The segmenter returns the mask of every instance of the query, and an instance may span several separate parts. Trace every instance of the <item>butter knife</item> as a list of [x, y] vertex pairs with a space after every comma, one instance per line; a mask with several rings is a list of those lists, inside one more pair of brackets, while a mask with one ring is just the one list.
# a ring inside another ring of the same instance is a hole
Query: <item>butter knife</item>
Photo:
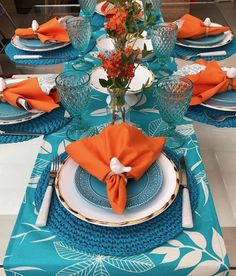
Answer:
[[183, 188], [182, 207], [182, 227], [187, 228], [193, 228], [193, 221], [192, 214], [191, 205], [188, 187], [187, 184], [187, 183], [186, 162], [184, 157], [183, 156], [180, 160], [180, 171], [179, 169], [180, 184]]
[[0, 136], [3, 135], [21, 135], [19, 136], [23, 135], [36, 136], [46, 135], [43, 133], [34, 132], [20, 131], [10, 131], [0, 130]]
[[72, 59], [71, 57], [67, 56], [50, 56], [34, 55], [14, 55], [14, 60], [23, 59]]

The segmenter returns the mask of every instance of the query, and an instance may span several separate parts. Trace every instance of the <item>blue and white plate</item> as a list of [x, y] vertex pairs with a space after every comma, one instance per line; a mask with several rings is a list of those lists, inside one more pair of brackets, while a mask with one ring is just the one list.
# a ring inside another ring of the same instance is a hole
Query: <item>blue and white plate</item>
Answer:
[[224, 40], [225, 36], [225, 34], [224, 33], [219, 35], [213, 36], [204, 37], [199, 39], [194, 40], [192, 39], [183, 39], [179, 40], [181, 43], [189, 45], [203, 46], [207, 46], [219, 43]]
[[57, 42], [53, 42], [43, 43], [38, 39], [29, 39], [19, 38], [19, 41], [25, 46], [31, 48], [46, 48], [51, 47], [57, 45], [63, 44], [64, 43]]
[[[127, 194], [128, 196], [126, 208], [129, 209], [141, 206], [147, 203], [155, 197], [158, 193], [162, 185], [163, 181], [163, 174], [161, 169], [156, 161], [147, 171], [142, 178], [137, 181], [133, 180], [128, 180], [127, 189]], [[106, 184], [100, 181], [96, 178], [89, 174], [87, 171], [80, 167], [78, 167], [75, 174], [75, 183], [77, 190], [81, 195], [85, 199], [91, 203], [99, 207], [106, 208], [111, 208], [111, 207], [107, 198], [106, 188]]]
[[202, 105], [213, 109], [225, 111], [236, 111], [236, 90], [232, 90], [230, 91], [229, 91], [221, 93], [215, 95], [211, 98], [202, 104]]
[[[25, 110], [20, 109], [9, 104], [0, 102], [0, 125], [7, 125], [21, 123], [27, 121], [28, 121], [44, 114], [44, 112], [41, 112], [31, 113]], [[6, 81], [7, 85], [9, 85], [25, 80], [23, 79], [11, 79]]]

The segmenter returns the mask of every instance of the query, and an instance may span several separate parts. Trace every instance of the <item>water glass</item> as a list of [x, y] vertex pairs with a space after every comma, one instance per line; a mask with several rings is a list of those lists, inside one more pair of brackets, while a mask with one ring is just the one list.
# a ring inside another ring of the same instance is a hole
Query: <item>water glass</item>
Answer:
[[90, 75], [85, 72], [67, 71], [66, 72], [59, 74], [56, 79], [56, 86], [59, 94], [61, 98], [61, 102], [64, 107], [68, 112], [72, 118], [71, 127], [67, 131], [67, 137], [72, 140], [78, 140], [85, 130], [82, 119], [82, 114], [87, 110], [90, 99], [91, 92], [90, 85]]
[[91, 36], [91, 25], [89, 20], [85, 18], [81, 17], [71, 17], [73, 18], [69, 18], [66, 22], [66, 26], [70, 39], [72, 45], [78, 52], [78, 58], [73, 64], [73, 68], [76, 70], [89, 70], [93, 67], [93, 63], [84, 59], [84, 55], [86, 52], [88, 48], [90, 42]]
[[188, 79], [182, 76], [172, 75], [173, 76], [164, 77], [159, 80], [156, 85], [155, 95], [156, 101], [156, 105], [164, 122], [168, 123], [168, 127], [162, 135], [169, 137], [167, 140], [167, 145], [171, 148], [177, 148], [183, 145], [184, 141], [184, 136], [179, 133], [175, 130], [177, 123], [181, 122], [189, 106], [192, 94], [192, 90], [193, 86], [192, 82]]
[[170, 62], [170, 58], [171, 54], [174, 49], [176, 42], [177, 32], [178, 28], [176, 24], [174, 23], [161, 23], [156, 25], [152, 26], [151, 31], [151, 39], [154, 52], [157, 58], [157, 62], [159, 63], [161, 70], [160, 75], [164, 75], [172, 73], [168, 68], [168, 62]]
[[145, 12], [146, 7], [147, 4], [151, 4], [152, 6], [151, 13], [156, 16], [157, 16], [160, 10], [161, 4], [162, 4], [162, 0], [142, 0], [143, 5], [144, 9]]
[[79, 0], [79, 2], [81, 9], [84, 14], [84, 15], [90, 19], [91, 19], [95, 11], [96, 6], [97, 2], [97, 0]]

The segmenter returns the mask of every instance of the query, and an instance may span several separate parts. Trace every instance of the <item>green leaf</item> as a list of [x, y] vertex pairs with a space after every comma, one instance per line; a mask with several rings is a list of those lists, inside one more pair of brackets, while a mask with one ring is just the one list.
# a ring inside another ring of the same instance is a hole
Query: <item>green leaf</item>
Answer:
[[122, 52], [122, 56], [121, 54], [122, 60], [125, 64], [126, 63], [128, 62], [128, 59], [126, 55]]
[[128, 58], [128, 64], [133, 64], [135, 59], [135, 55], [133, 52]]
[[115, 78], [115, 84], [117, 88], [124, 88], [124, 85], [121, 79], [118, 77], [119, 78]]
[[108, 79], [107, 83], [107, 87], [110, 87], [111, 86], [113, 82], [112, 79]]
[[102, 87], [107, 87], [108, 85], [108, 81], [104, 79], [99, 79], [99, 82]]

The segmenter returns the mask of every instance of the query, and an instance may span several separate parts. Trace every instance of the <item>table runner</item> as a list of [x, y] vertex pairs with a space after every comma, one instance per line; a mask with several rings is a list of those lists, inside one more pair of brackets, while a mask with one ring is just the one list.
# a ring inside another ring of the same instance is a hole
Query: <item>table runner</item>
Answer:
[[[56, 275], [63, 276], [68, 274], [81, 275], [118, 275], [122, 274], [131, 275], [142, 273], [146, 275], [166, 274], [167, 275], [186, 275], [192, 271], [192, 275], [212, 275], [218, 272], [228, 270], [229, 262], [226, 252], [212, 197], [197, 143], [191, 120], [185, 119], [178, 127], [178, 131], [185, 135], [186, 139], [184, 146], [176, 151], [177, 154], [186, 156], [187, 164], [195, 178], [197, 183], [199, 194], [198, 206], [194, 211], [194, 229], [187, 230], [161, 246], [142, 254], [124, 257], [94, 255], [79, 251], [72, 246], [62, 241], [46, 227], [40, 228], [35, 226], [36, 214], [34, 194], [37, 183], [43, 171], [55, 155], [64, 152], [66, 146], [69, 142], [66, 137], [66, 127], [55, 133], [47, 136], [39, 154], [26, 191], [25, 199], [21, 207], [9, 244], [4, 261], [4, 267], [7, 274], [18, 273], [17, 275]], [[165, 123], [161, 120], [158, 110], [152, 107], [152, 95], [144, 95], [137, 107], [131, 113], [131, 121], [140, 126], [150, 135], [155, 135], [166, 127]], [[89, 114], [86, 118], [86, 122], [90, 125], [105, 124], [107, 120], [105, 100], [106, 96], [94, 90], [92, 96], [93, 100], [89, 109]]]

